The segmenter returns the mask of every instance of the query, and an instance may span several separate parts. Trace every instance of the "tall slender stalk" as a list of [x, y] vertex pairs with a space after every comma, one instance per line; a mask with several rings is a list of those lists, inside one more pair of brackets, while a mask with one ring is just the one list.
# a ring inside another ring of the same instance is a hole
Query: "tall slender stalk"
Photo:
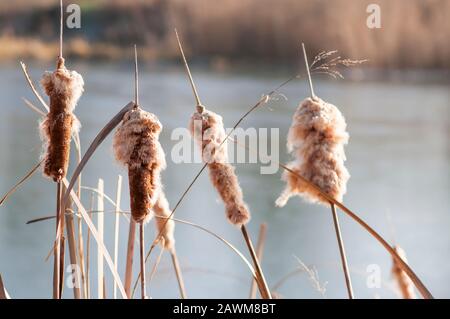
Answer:
[[[258, 239], [256, 249], [256, 254], [259, 261], [263, 260], [262, 259], [264, 247], [267, 231], [267, 224], [263, 223], [260, 226]], [[254, 299], [256, 298], [257, 286], [257, 282], [252, 277], [250, 293], [249, 295], [249, 299]]]
[[142, 299], [146, 299], [146, 280], [145, 261], [145, 257], [144, 226], [144, 222], [142, 222], [138, 225], [140, 226], [139, 230], [139, 236], [140, 248], [139, 252], [140, 256], [140, 263], [141, 283], [141, 297]]
[[73, 291], [75, 299], [81, 299], [81, 291], [80, 287], [81, 285], [80, 281], [79, 264], [77, 258], [77, 247], [75, 235], [74, 216], [72, 208], [70, 202], [67, 208], [66, 206], [66, 212], [67, 214], [65, 219], [66, 221], [66, 225], [68, 241], [69, 253], [71, 268], [71, 275], [73, 278]]
[[183, 299], [187, 299], [187, 296], [183, 278], [182, 275], [181, 269], [178, 258], [174, 247], [170, 252], [171, 256], [172, 263], [174, 268], [178, 283], [181, 297]]
[[[335, 208], [334, 203], [330, 202], [330, 206], [333, 218], [335, 230], [339, 248], [340, 256], [341, 256], [342, 268], [344, 273], [345, 281], [349, 299], [354, 299], [354, 297], [350, 275], [348, 267], [347, 257], [346, 257], [344, 244], [341, 233], [338, 219]], [[304, 43], [302, 43], [302, 47], [304, 58], [305, 63], [305, 67], [307, 71], [311, 97], [313, 100], [315, 97], [312, 81], [310, 73], [308, 60]]]
[[[120, 216], [121, 193], [122, 183], [122, 177], [120, 174], [117, 181], [116, 200], [115, 222], [114, 241], [114, 263], [116, 271], [118, 270], [118, 256], [119, 238]], [[117, 300], [117, 283], [114, 283], [113, 294], [113, 298]]]
[[[59, 289], [60, 285], [60, 239], [58, 239], [55, 244], [54, 251], [54, 257], [53, 280], [53, 299], [60, 299]], [[56, 231], [58, 237], [58, 232], [60, 220], [61, 206], [61, 183], [59, 180], [56, 184]]]
[[[99, 236], [102, 241], [104, 240], [104, 183], [103, 179], [99, 179], [98, 182], [98, 188], [97, 186], [99, 192], [97, 198], [97, 212], [98, 210], [97, 219], [97, 227]], [[102, 253], [100, 248], [98, 248], [97, 253], [97, 279], [98, 299], [104, 299], [105, 295], [104, 294], [104, 261]]]

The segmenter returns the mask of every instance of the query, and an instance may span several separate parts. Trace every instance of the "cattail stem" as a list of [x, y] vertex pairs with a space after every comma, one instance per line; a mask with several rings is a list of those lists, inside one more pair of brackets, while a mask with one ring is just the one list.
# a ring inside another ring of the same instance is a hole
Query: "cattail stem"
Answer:
[[73, 286], [74, 299], [81, 299], [80, 279], [80, 275], [78, 271], [79, 265], [77, 258], [77, 251], [75, 233], [74, 218], [73, 213], [71, 209], [71, 204], [69, 201], [69, 205], [66, 208], [67, 215], [65, 219], [66, 219], [66, 225], [68, 241], [69, 254], [71, 266], [72, 275], [74, 279]]
[[[59, 299], [60, 297], [59, 293], [60, 289], [59, 290], [60, 282], [60, 240], [58, 239], [55, 244], [54, 253], [54, 258], [53, 281], [53, 299]], [[57, 182], [56, 199], [56, 232], [58, 232], [60, 220], [61, 205], [61, 182], [59, 181]], [[57, 236], [58, 238], [58, 233]]]
[[138, 107], [139, 103], [139, 77], [138, 62], [137, 51], [137, 47], [138, 46], [134, 45], [134, 56], [135, 72], [134, 77], [135, 75], [135, 108]]
[[267, 284], [263, 273], [258, 259], [254, 249], [253, 246], [252, 242], [249, 236], [245, 225], [242, 225], [241, 228], [242, 233], [250, 253], [252, 259], [254, 264], [257, 279], [257, 283], [260, 291], [260, 293], [263, 299], [272, 299], [270, 291]]
[[[333, 217], [335, 231], [336, 233], [341, 258], [342, 266], [345, 278], [348, 295], [350, 300], [354, 298], [351, 280], [349, 272], [348, 267], [343, 240], [341, 234], [340, 227], [338, 219], [335, 208], [334, 203], [330, 203]], [[305, 67], [307, 71], [309, 85], [310, 87], [311, 98], [314, 99], [315, 95], [313, 85], [309, 68], [309, 64], [304, 43], [302, 43], [303, 55], [304, 55]]]
[[315, 95], [312, 82], [309, 66], [308, 60], [304, 43], [302, 43], [302, 47], [303, 51], [305, 65], [307, 72], [310, 89], [311, 97], [312, 98], [314, 99]]
[[63, 56], [63, 36], [64, 14], [63, 4], [63, 0], [60, 0], [60, 30], [59, 49], [59, 57], [62, 58]]
[[333, 217], [334, 226], [338, 243], [344, 275], [345, 275], [345, 280], [349, 299], [354, 299], [354, 297], [352, 285], [348, 266], [345, 250], [344, 244], [341, 233], [340, 228], [339, 222], [334, 203], [330, 203], [332, 213]]
[[181, 270], [175, 248], [172, 248], [170, 252], [173, 265], [177, 279], [179, 287], [181, 299], [187, 299], [187, 296], [183, 279]]
[[134, 251], [136, 227], [136, 225], [135, 221], [131, 218], [130, 221], [128, 241], [127, 251], [126, 264], [125, 279], [124, 288], [127, 295], [130, 299], [132, 298], [131, 293], [132, 274]]
[[175, 28], [175, 32], [180, 52], [181, 53], [185, 68], [188, 75], [190, 84], [195, 98], [196, 99], [197, 107], [198, 112], [201, 113], [203, 112], [204, 108], [202, 105], [196, 86], [193, 80], [192, 73], [191, 75], [190, 69], [185, 56], [177, 30]]
[[[263, 253], [264, 247], [267, 231], [267, 224], [263, 223], [260, 226], [259, 233], [256, 250], [257, 257], [260, 262], [261, 262]], [[249, 299], [254, 299], [256, 298], [257, 284], [256, 280], [252, 277]]]
[[145, 252], [144, 231], [144, 222], [141, 222], [140, 225], [139, 239], [140, 243], [140, 258], [141, 288], [141, 297], [142, 299], [146, 299], [146, 283], [145, 262]]

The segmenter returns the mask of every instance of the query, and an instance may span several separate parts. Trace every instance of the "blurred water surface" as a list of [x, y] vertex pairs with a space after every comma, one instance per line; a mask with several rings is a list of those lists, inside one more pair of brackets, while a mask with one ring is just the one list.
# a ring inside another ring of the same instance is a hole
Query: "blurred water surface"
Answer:
[[[450, 297], [450, 233], [449, 197], [450, 185], [450, 98], [448, 85], [423, 81], [409, 85], [398, 81], [337, 82], [315, 79], [316, 94], [340, 107], [346, 118], [351, 138], [347, 149], [347, 165], [351, 173], [345, 203], [391, 242], [396, 242], [406, 250], [410, 264], [436, 297]], [[249, 229], [256, 241], [259, 223], [268, 223], [268, 235], [262, 265], [271, 286], [299, 267], [295, 255], [306, 264], [317, 269], [321, 283], [326, 285], [328, 298], [346, 298], [346, 293], [330, 210], [325, 207], [308, 204], [298, 198], [292, 198], [284, 209], [274, 208], [274, 201], [285, 186], [280, 180], [280, 171], [273, 175], [260, 175], [258, 164], [237, 164], [237, 172], [253, 217]], [[54, 234], [54, 222], [49, 221], [26, 225], [30, 219], [53, 214], [55, 185], [37, 174], [0, 208], [0, 271], [11, 296], [47, 298], [51, 296], [52, 261], [45, 262]], [[249, 295], [250, 275], [244, 263], [225, 245], [204, 232], [179, 223], [176, 229], [177, 249], [182, 265], [189, 297], [244, 298]], [[141, 105], [157, 114], [164, 126], [161, 140], [169, 163], [163, 179], [169, 201], [174, 204], [200, 168], [200, 164], [175, 164], [170, 160], [171, 148], [178, 142], [170, 139], [172, 130], [187, 125], [195, 103], [182, 68], [147, 65], [140, 71]], [[25, 97], [36, 103], [18, 67], [2, 66], [0, 73], [1, 102], [0, 133], [0, 193], [4, 193], [37, 162], [41, 151], [37, 114], [24, 106], [21, 97]], [[81, 64], [75, 67], [84, 76], [86, 90], [75, 112], [82, 123], [81, 138], [84, 152], [100, 128], [133, 97], [132, 67], [127, 65]], [[223, 116], [226, 127], [232, 127], [238, 118], [264, 94], [288, 78], [290, 74], [220, 73], [193, 68], [203, 103]], [[352, 220], [341, 214], [341, 221], [356, 296], [362, 298], [395, 298], [390, 271], [391, 261], [384, 249]], [[211, 188], [207, 174], [203, 174], [178, 209], [176, 216], [202, 225], [224, 237], [246, 254], [245, 245], [239, 231], [225, 221], [224, 210], [215, 191]], [[286, 162], [285, 138], [295, 107], [308, 94], [306, 82], [297, 80], [280, 90], [284, 96], [255, 111], [242, 123], [242, 127], [280, 128], [280, 160]], [[105, 180], [105, 190], [114, 199], [117, 174], [127, 175], [113, 160], [111, 138], [107, 138], [83, 172], [83, 185], [95, 187], [99, 176]], [[164, 255], [159, 270], [149, 286], [149, 293], [153, 298], [178, 297], [177, 286], [168, 255]], [[284, 298], [322, 298], [305, 274], [300, 272], [288, 278], [277, 290]], [[375, 264], [379, 267], [383, 282], [380, 288], [367, 287], [368, 267]], [[119, 273], [124, 274], [127, 222], [123, 219], [121, 225]], [[113, 214], [106, 214], [106, 244], [113, 253]], [[92, 294], [96, 297], [96, 244], [91, 240]], [[37, 81], [44, 67], [30, 67], [31, 76]], [[112, 283], [110, 273], [106, 268], [108, 297], [112, 297]], [[125, 177], [122, 206], [128, 208], [128, 194]], [[147, 228], [148, 246], [155, 233], [152, 222]], [[81, 198], [88, 208], [90, 192], [84, 191]], [[72, 297], [72, 292], [66, 288], [64, 297]]]

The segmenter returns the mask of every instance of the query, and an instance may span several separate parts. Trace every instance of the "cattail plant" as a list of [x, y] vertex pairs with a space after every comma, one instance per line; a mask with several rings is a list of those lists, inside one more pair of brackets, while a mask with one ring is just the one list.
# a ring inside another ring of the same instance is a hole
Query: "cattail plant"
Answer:
[[[319, 188], [328, 195], [340, 203], [346, 191], [346, 185], [350, 175], [344, 164], [345, 159], [344, 145], [348, 143], [349, 136], [346, 130], [346, 123], [344, 117], [337, 107], [324, 101], [315, 95], [311, 78], [311, 72], [329, 74], [334, 77], [342, 77], [341, 73], [333, 68], [339, 65], [350, 66], [364, 62], [336, 57], [324, 62], [319, 63], [333, 55], [337, 51], [321, 52], [309, 66], [304, 45], [302, 43], [305, 62], [311, 93], [311, 97], [301, 102], [293, 117], [287, 140], [288, 151], [294, 155], [295, 160], [288, 164], [288, 168]], [[291, 172], [285, 171], [283, 178], [287, 184], [286, 188], [276, 201], [276, 205], [280, 207], [284, 206], [292, 195], [299, 195], [312, 202], [330, 205], [337, 237], [349, 299], [353, 299], [353, 291], [342, 237], [334, 203], [327, 200], [319, 191]]]
[[155, 220], [157, 228], [162, 232], [162, 246], [171, 253], [182, 297], [186, 296], [179, 265], [175, 250], [174, 229], [174, 221], [169, 218], [171, 212], [166, 198], [162, 188], [160, 174], [166, 167], [165, 154], [158, 139], [163, 126], [155, 115], [140, 108], [138, 98], [138, 82], [137, 51], [135, 46], [135, 106], [124, 115], [122, 122], [115, 134], [113, 145], [115, 156], [117, 161], [128, 168], [131, 213], [132, 217], [130, 228], [129, 242], [127, 256], [126, 283], [126, 290], [129, 297], [131, 297], [131, 273], [134, 237], [134, 223], [140, 224], [140, 251], [141, 273], [140, 271], [142, 297], [145, 298], [145, 268], [144, 245], [144, 223], [152, 218], [154, 214], [159, 215]]
[[233, 167], [228, 161], [226, 146], [227, 138], [221, 116], [205, 108], [201, 102], [186, 59], [183, 50], [177, 31], [175, 30], [179, 48], [184, 64], [196, 101], [196, 110], [190, 120], [189, 127], [194, 139], [200, 146], [203, 162], [208, 166], [210, 179], [220, 196], [225, 206], [227, 219], [232, 224], [240, 228], [241, 230], [254, 263], [256, 275], [261, 296], [266, 299], [271, 299], [271, 295], [263, 274], [252, 243], [245, 226], [250, 219], [250, 213], [248, 208], [243, 199], [243, 194]]
[[[40, 131], [44, 146], [44, 152], [43, 171], [44, 175], [57, 183], [57, 210], [56, 214], [57, 218], [57, 238], [62, 236], [63, 214], [60, 207], [61, 197], [61, 181], [66, 176], [69, 163], [71, 138], [72, 134], [79, 129], [80, 125], [73, 112], [77, 103], [83, 92], [84, 83], [81, 75], [75, 71], [71, 71], [66, 68], [62, 52], [63, 18], [63, 4], [60, 0], [60, 48], [56, 71], [51, 72], [46, 72], [41, 80], [41, 84], [50, 101], [49, 106], [49, 112], [44, 118], [40, 125]], [[54, 276], [53, 282], [54, 286], [53, 295], [54, 298], [60, 298], [61, 287], [60, 274], [63, 268], [60, 264], [60, 240], [56, 240], [55, 249]]]
[[[417, 297], [414, 290], [414, 286], [411, 280], [399, 264], [397, 260], [393, 259], [392, 271], [392, 275], [397, 283], [399, 290], [401, 294], [404, 299], [416, 299]], [[404, 250], [400, 246], [396, 245], [393, 248], [403, 261], [407, 264], [406, 254]]]
[[[141, 295], [144, 300], [146, 298], [145, 275], [144, 240], [144, 223], [150, 219], [153, 214], [152, 209], [156, 202], [161, 192], [160, 172], [166, 168], [165, 154], [158, 140], [162, 126], [156, 115], [143, 110], [139, 105], [138, 95], [138, 82], [137, 51], [135, 45], [135, 103], [133, 108], [125, 114], [120, 125], [115, 133], [114, 138], [113, 145], [115, 156], [117, 161], [128, 169], [131, 214], [133, 222], [140, 224], [140, 254], [141, 276]], [[134, 230], [130, 229], [130, 240], [134, 241]], [[125, 287], [129, 297], [130, 287]], [[133, 245], [128, 253], [132, 255]], [[127, 261], [128, 272], [131, 268]]]

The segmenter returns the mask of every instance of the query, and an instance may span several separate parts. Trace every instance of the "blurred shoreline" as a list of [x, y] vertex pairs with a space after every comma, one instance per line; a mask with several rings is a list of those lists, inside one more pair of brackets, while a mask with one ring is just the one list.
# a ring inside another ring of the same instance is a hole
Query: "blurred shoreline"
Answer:
[[[450, 20], [446, 17], [450, 9], [450, 1], [443, 0], [377, 1], [381, 8], [382, 29], [369, 29], [366, 24], [368, 0], [301, 1], [295, 0], [281, 0], [274, 3], [269, 0], [221, 0], [219, 6], [215, 1], [201, 0], [149, 0], [145, 1], [95, 0], [96, 1], [73, 1], [81, 5], [82, 12], [81, 29], [65, 29], [64, 56], [71, 58], [97, 61], [104, 60], [116, 61], [130, 59], [132, 55], [131, 48], [134, 43], [138, 45], [142, 60], [178, 60], [178, 52], [173, 31], [174, 25], [178, 28], [190, 60], [204, 61], [218, 68], [227, 68], [229, 64], [257, 63], [274, 65], [299, 63], [300, 56], [299, 43], [304, 41], [311, 57], [320, 51], [337, 49], [342, 56], [357, 59], [368, 59], [370, 68], [391, 69], [450, 69]], [[18, 0], [13, 3], [0, 4], [0, 61], [29, 60], [54, 61], [58, 45], [58, 1], [42, 0]]]

